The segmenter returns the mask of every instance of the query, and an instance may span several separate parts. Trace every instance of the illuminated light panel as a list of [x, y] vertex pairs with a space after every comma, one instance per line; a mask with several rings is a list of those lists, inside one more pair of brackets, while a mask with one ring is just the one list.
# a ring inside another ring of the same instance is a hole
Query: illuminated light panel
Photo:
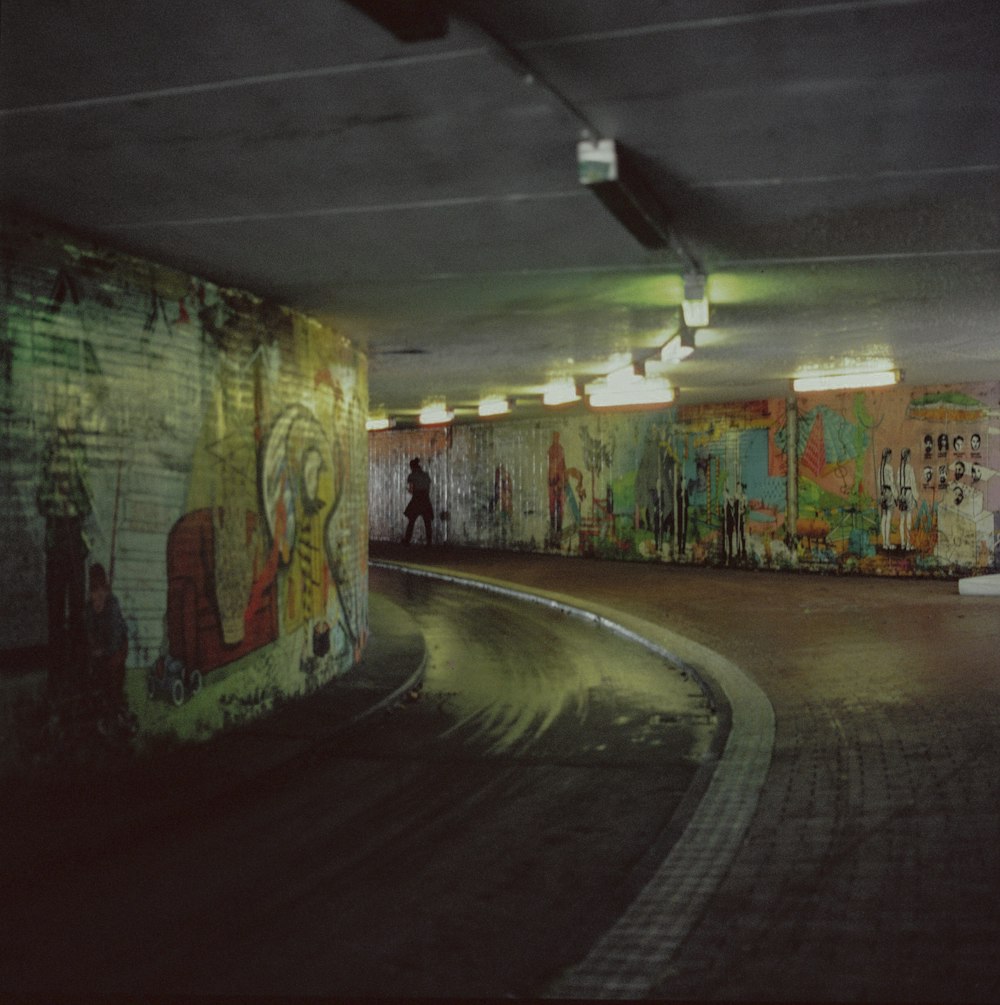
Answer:
[[543, 392], [543, 404], [550, 406], [556, 406], [575, 402], [580, 400], [580, 395], [575, 382], [572, 378], [568, 378], [550, 382]]
[[394, 428], [395, 424], [394, 420], [386, 416], [373, 416], [366, 419], [366, 431], [379, 431]]
[[424, 406], [419, 413], [418, 420], [421, 425], [438, 425], [450, 423], [454, 418], [454, 412], [447, 409], [445, 402], [434, 402]]
[[678, 331], [662, 348], [660, 358], [663, 363], [676, 363], [688, 358], [694, 351], [695, 347], [693, 331], [688, 330]]
[[692, 300], [684, 299], [682, 302], [682, 310], [685, 323], [688, 327], [694, 328], [705, 327], [709, 324], [709, 304], [707, 299], [703, 298], [699, 300]]
[[510, 400], [504, 397], [489, 397], [480, 401], [478, 408], [478, 413], [480, 417], [487, 417], [504, 415], [511, 413], [511, 404]]
[[631, 363], [629, 366], [618, 369], [605, 376], [584, 385], [584, 392], [589, 397], [596, 393], [598, 394], [606, 390], [623, 391], [635, 387], [643, 382], [643, 377], [639, 375], [637, 366]]
[[638, 380], [642, 379], [638, 374], [636, 365], [630, 362], [626, 365], [622, 366], [608, 374], [605, 379], [607, 386], [617, 388], [625, 388], [631, 386]]
[[805, 392], [827, 390], [847, 390], [891, 386], [899, 382], [901, 378], [901, 371], [892, 370], [806, 375], [792, 379], [792, 387], [797, 392]]
[[682, 301], [682, 312], [685, 324], [690, 328], [706, 327], [709, 323], [709, 303], [705, 292], [706, 278], [697, 274], [685, 276], [684, 281], [684, 297]]
[[590, 385], [588, 403], [593, 408], [624, 408], [651, 407], [669, 404], [674, 400], [674, 389], [667, 381], [660, 378], [644, 378], [635, 376], [632, 381]]

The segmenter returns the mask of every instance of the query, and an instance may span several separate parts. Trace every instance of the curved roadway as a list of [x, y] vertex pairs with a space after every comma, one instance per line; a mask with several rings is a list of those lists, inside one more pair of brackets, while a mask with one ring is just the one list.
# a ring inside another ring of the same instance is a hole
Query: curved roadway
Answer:
[[[751, 818], [684, 936], [665, 955], [654, 945], [647, 986], [635, 995], [674, 1000], [1000, 1002], [1000, 778], [996, 740], [1000, 730], [1000, 673], [997, 662], [1000, 616], [996, 598], [960, 596], [955, 582], [783, 574], [618, 563], [454, 549], [426, 555], [378, 544], [374, 556], [434, 563], [444, 572], [488, 577], [529, 590], [571, 593], [576, 601], [671, 632], [679, 654], [697, 665], [702, 657], [732, 661], [764, 691], [774, 713], [773, 749]], [[612, 983], [586, 996], [615, 995]]]

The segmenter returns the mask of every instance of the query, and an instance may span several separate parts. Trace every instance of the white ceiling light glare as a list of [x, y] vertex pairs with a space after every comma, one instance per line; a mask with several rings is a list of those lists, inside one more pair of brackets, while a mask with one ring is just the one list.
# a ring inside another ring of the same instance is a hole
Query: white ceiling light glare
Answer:
[[661, 377], [640, 376], [633, 365], [613, 372], [603, 379], [587, 385], [588, 404], [594, 408], [627, 408], [654, 407], [670, 404], [674, 398], [674, 390], [667, 380]]
[[366, 430], [370, 432], [375, 431], [387, 430], [395, 427], [395, 421], [386, 415], [382, 414], [376, 414], [369, 416], [366, 422]]
[[668, 341], [661, 349], [660, 360], [664, 363], [678, 363], [692, 355], [695, 349], [694, 331], [683, 325]]
[[481, 417], [495, 417], [509, 414], [512, 409], [512, 404], [509, 398], [495, 395], [490, 395], [482, 399], [478, 406], [478, 415]]
[[798, 393], [831, 390], [852, 390], [893, 386], [903, 379], [902, 371], [898, 369], [888, 369], [884, 370], [875, 370], [831, 373], [833, 372], [805, 374], [792, 379], [793, 390]]
[[577, 145], [578, 177], [581, 184], [594, 185], [618, 180], [618, 161], [615, 141], [611, 139], [581, 139]]
[[421, 425], [442, 425], [450, 423], [454, 418], [454, 412], [448, 409], [445, 402], [441, 400], [426, 403], [422, 408], [417, 419]]
[[689, 273], [684, 276], [684, 294], [682, 302], [682, 312], [685, 324], [690, 328], [706, 327], [709, 323], [709, 304], [706, 291], [706, 277], [698, 273]]
[[572, 377], [554, 378], [545, 388], [543, 394], [543, 404], [552, 407], [563, 405], [579, 401], [581, 397], [575, 381]]

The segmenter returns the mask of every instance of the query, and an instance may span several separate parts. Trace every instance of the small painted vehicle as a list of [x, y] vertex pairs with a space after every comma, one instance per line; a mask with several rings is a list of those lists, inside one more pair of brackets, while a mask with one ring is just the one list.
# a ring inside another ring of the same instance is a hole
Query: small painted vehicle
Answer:
[[171, 700], [176, 707], [182, 705], [186, 699], [198, 693], [202, 686], [202, 675], [197, 669], [185, 674], [184, 664], [168, 655], [159, 657], [147, 676], [147, 694], [151, 700], [162, 694]]

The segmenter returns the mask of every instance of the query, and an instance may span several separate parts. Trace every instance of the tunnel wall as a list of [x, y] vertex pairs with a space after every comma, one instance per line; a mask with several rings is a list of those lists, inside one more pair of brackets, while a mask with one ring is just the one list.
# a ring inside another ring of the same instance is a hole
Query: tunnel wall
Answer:
[[[142, 731], [206, 736], [225, 723], [249, 717], [350, 667], [360, 656], [367, 632], [367, 362], [341, 336], [306, 317], [260, 300], [7, 214], [0, 219], [3, 279], [0, 321], [0, 505], [4, 534], [0, 571], [5, 588], [0, 611], [0, 683], [5, 689], [75, 679], [87, 664], [85, 645], [67, 619], [79, 602], [61, 600], [68, 634], [50, 645], [47, 568], [61, 568], [68, 580], [98, 562], [108, 571], [127, 626], [128, 700]], [[181, 705], [174, 704], [178, 678], [184, 688]], [[85, 537], [85, 558], [74, 542]]]
[[571, 412], [532, 422], [510, 418], [441, 430], [395, 430], [371, 434], [370, 523], [373, 540], [400, 540], [405, 522], [407, 460], [419, 455], [432, 477], [438, 539], [465, 546], [551, 552], [616, 559], [770, 568], [795, 568], [877, 575], [956, 575], [996, 568], [997, 527], [1000, 522], [1000, 434], [993, 428], [1000, 385], [991, 383], [814, 394], [796, 398], [688, 406], [638, 413]]

